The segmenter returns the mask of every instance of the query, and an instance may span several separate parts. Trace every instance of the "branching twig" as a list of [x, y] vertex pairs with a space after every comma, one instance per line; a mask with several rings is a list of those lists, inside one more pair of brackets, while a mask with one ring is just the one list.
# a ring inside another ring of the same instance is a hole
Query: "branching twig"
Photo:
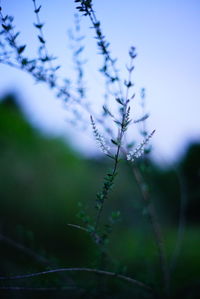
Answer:
[[11, 276], [7, 277], [1, 277], [0, 275], [0, 280], [15, 280], [29, 278], [36, 277], [48, 274], [64, 272], [86, 272], [95, 273], [101, 275], [109, 276], [111, 277], [115, 277], [131, 283], [140, 287], [148, 291], [152, 292], [153, 290], [151, 287], [140, 281], [134, 279], [130, 277], [112, 272], [101, 270], [89, 268], [61, 268], [57, 269], [54, 269], [40, 272], [22, 275]]

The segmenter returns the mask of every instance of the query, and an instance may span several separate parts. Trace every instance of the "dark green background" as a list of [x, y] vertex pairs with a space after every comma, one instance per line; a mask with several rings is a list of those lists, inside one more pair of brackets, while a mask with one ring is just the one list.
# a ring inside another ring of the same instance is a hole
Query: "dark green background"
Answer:
[[[107, 159], [99, 158], [88, 160], [83, 158], [61, 139], [45, 137], [30, 125], [21, 112], [17, 100], [11, 95], [7, 95], [0, 104], [0, 276], [5, 276], [35, 272], [58, 267], [95, 267], [98, 255], [98, 251], [87, 233], [68, 226], [69, 223], [82, 225], [81, 219], [76, 216], [80, 209], [77, 204], [81, 202], [91, 216], [95, 216], [95, 195], [100, 190], [105, 175], [110, 166]], [[200, 144], [192, 144], [188, 148], [184, 156], [179, 158], [175, 166], [166, 168], [161, 167], [150, 161], [137, 161], [138, 165], [144, 173], [161, 223], [166, 245], [169, 262], [173, 260], [176, 241], [181, 201], [185, 217], [185, 230], [181, 249], [171, 276], [172, 290], [171, 298], [200, 298], [200, 240], [199, 236], [200, 186]], [[141, 198], [140, 192], [132, 174], [130, 167], [125, 162], [121, 162], [119, 174], [103, 214], [104, 222], [109, 216], [111, 211], [121, 210], [121, 221], [114, 226], [114, 230], [109, 243], [109, 250], [114, 262], [110, 266], [111, 271], [124, 271], [131, 277], [153, 285], [157, 284], [159, 280], [159, 273], [158, 256], [151, 228]], [[0, 290], [0, 298], [54, 298], [121, 298], [125, 295], [129, 298], [152, 298], [137, 287], [114, 279], [106, 279], [98, 277], [93, 274], [74, 274], [52, 274], [44, 277], [15, 281], [0, 281], [0, 286], [49, 287], [71, 287], [66, 291], [37, 292], [33, 291], [6, 291]]]

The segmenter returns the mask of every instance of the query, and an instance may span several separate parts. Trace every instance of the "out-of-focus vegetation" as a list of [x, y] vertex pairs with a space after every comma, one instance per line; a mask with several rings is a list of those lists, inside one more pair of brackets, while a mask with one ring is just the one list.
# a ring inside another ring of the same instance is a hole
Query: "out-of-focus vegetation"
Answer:
[[[95, 266], [95, 262], [98, 251], [86, 233], [75, 228], [68, 226], [69, 223], [81, 224], [81, 220], [76, 216], [79, 210], [78, 203], [82, 202], [92, 216], [94, 209], [96, 192], [100, 189], [106, 171], [109, 167], [109, 163], [104, 159], [87, 160], [83, 158], [61, 139], [49, 138], [44, 136], [30, 125], [21, 112], [16, 100], [12, 95], [7, 95], [0, 104], [0, 232], [1, 250], [0, 276], [6, 276], [20, 274], [52, 268], [56, 266], [63, 267]], [[199, 214], [200, 202], [200, 144], [192, 144], [174, 168], [162, 168], [148, 160], [146, 175], [164, 233], [169, 261], [173, 259], [178, 232], [177, 228], [179, 221], [180, 207], [182, 207], [182, 226], [186, 225], [181, 246], [178, 250], [177, 260], [173, 267], [171, 278], [172, 284], [172, 298], [200, 298], [200, 250], [199, 228], [200, 222]], [[140, 191], [135, 181], [130, 168], [122, 161], [116, 182], [104, 213], [105, 219], [111, 210], [121, 210], [121, 221], [115, 225], [109, 246], [113, 261], [113, 267], [115, 271], [123, 271], [135, 278], [153, 284], [159, 275], [157, 252], [152, 233], [141, 198]], [[17, 286], [70, 286], [69, 291], [58, 293], [52, 292], [47, 295], [53, 298], [96, 298], [95, 290], [91, 287], [95, 281], [95, 274], [73, 274], [68, 275], [52, 274], [39, 279], [35, 278], [11, 282], [6, 282], [6, 285]], [[125, 295], [137, 298], [152, 298], [127, 283], [117, 281], [113, 279], [97, 278], [101, 283], [101, 298], [120, 298]], [[25, 292], [0, 291], [5, 298], [28, 298], [30, 294]], [[109, 292], [104, 293], [105, 284], [110, 284]], [[37, 298], [44, 298], [44, 294], [37, 293]], [[5, 287], [5, 281], [0, 283]]]

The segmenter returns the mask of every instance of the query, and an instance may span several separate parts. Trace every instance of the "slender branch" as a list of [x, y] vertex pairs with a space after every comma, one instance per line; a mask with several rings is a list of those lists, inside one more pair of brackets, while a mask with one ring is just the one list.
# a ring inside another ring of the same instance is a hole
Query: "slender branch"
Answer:
[[152, 225], [153, 230], [155, 237], [155, 243], [156, 241], [159, 256], [160, 262], [161, 271], [163, 279], [163, 284], [166, 296], [169, 297], [169, 283], [170, 281], [169, 276], [169, 272], [167, 260], [164, 243], [163, 236], [161, 230], [160, 225], [158, 221], [155, 209], [153, 202], [152, 202], [149, 194], [148, 189], [141, 174], [139, 170], [135, 165], [132, 169], [136, 180], [141, 192], [144, 201], [148, 209], [148, 215], [150, 222]]
[[78, 288], [74, 287], [64, 287], [60, 288], [54, 287], [45, 288], [39, 287], [41, 288], [33, 287], [23, 287], [13, 286], [15, 287], [11, 286], [10, 287], [4, 286], [6, 287], [0, 287], [0, 292], [1, 290], [4, 291], [2, 290], [11, 291], [61, 291], [74, 290]]
[[35, 253], [35, 252], [19, 243], [5, 236], [1, 233], [0, 234], [0, 241], [6, 242], [6, 243], [15, 248], [23, 252], [33, 258], [40, 263], [45, 264], [43, 265], [48, 265], [50, 264], [48, 260], [44, 257]]
[[[49, 57], [48, 51], [46, 45], [45, 39], [42, 27], [43, 27], [43, 25], [40, 19], [39, 12], [41, 5], [38, 9], [36, 2], [36, 0], [32, 0], [33, 2], [34, 10], [36, 17], [36, 21], [37, 21], [36, 25], [40, 33], [40, 37], [42, 38], [43, 42], [43, 46], [46, 57]], [[48, 60], [51, 68], [53, 67], [52, 62], [51, 60]]]
[[[122, 98], [123, 97], [123, 93], [121, 85], [121, 81], [119, 77], [118, 71], [115, 65], [115, 59], [111, 58], [109, 51], [107, 49], [106, 44], [104, 48], [105, 52], [105, 62], [110, 62], [110, 64], [113, 70], [113, 72], [115, 76], [115, 81], [117, 82], [119, 91], [119, 95], [120, 94]], [[105, 42], [104, 37], [102, 34], [100, 36], [98, 33], [99, 26], [96, 25], [99, 24], [100, 26], [100, 22], [97, 19], [96, 15], [92, 7], [91, 6], [91, 10], [89, 14], [90, 19], [93, 25], [96, 30], [97, 36], [103, 46], [104, 46]]]
[[74, 224], [67, 224], [68, 226], [82, 230], [88, 232], [88, 229], [82, 226]]
[[148, 291], [153, 291], [153, 289], [149, 286], [142, 282], [134, 279], [130, 277], [112, 272], [101, 270], [90, 268], [60, 268], [58, 269], [54, 269], [40, 272], [22, 275], [11, 276], [7, 277], [0, 277], [0, 280], [15, 280], [29, 278], [36, 277], [48, 274], [64, 272], [86, 272], [95, 273], [101, 275], [109, 276], [111, 277], [115, 277], [131, 283], [140, 287]]

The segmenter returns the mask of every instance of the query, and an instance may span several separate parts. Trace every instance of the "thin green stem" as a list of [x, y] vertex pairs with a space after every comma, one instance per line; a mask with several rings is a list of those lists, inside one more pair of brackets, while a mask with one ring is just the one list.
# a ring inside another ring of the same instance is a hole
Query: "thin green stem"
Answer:
[[[95, 229], [95, 233], [96, 232], [99, 224], [100, 219], [103, 209], [105, 200], [107, 197], [110, 189], [106, 189], [104, 195], [103, 199], [102, 197], [102, 202], [97, 214], [96, 218], [95, 227], [94, 225]], [[120, 145], [118, 145], [117, 152], [115, 158], [114, 166], [113, 169], [111, 177], [111, 180], [110, 180], [113, 185], [113, 183], [116, 175], [118, 163], [119, 161]]]

